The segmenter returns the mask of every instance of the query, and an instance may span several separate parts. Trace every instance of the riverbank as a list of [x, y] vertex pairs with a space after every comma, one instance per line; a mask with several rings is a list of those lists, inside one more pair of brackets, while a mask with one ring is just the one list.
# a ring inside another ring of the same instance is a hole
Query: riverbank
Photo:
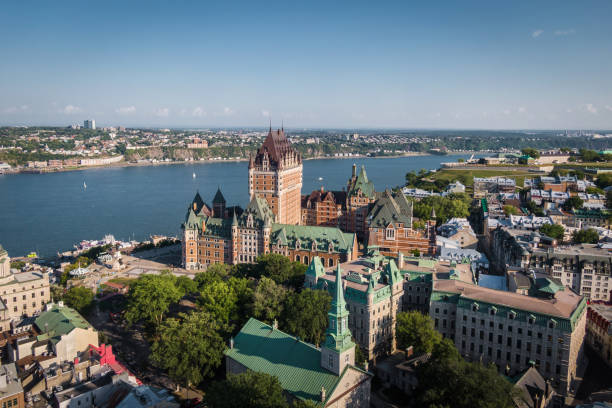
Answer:
[[[105, 165], [72, 167], [52, 168], [27, 168], [11, 171], [0, 172], [0, 175], [31, 174], [48, 174], [86, 170], [108, 168], [141, 167], [148, 167], [168, 165], [183, 165], [206, 164], [222, 163], [243, 162], [248, 162], [247, 158], [234, 159], [223, 159], [217, 160], [213, 159], [186, 161], [176, 161], [136, 162], [121, 162]], [[430, 153], [414, 152], [410, 152], [399, 155], [371, 156], [356, 155], [352, 156], [331, 156], [311, 157], [303, 159], [305, 161], [318, 160], [355, 159], [387, 159], [409, 157], [434, 156]], [[471, 154], [469, 153], [458, 153], [461, 154]], [[439, 156], [444, 158], [444, 155]]]

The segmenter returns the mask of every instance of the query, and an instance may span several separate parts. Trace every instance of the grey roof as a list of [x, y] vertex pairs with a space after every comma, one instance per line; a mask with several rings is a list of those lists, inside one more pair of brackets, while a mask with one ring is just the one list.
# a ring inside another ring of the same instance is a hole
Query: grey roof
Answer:
[[399, 192], [393, 193], [389, 190], [385, 190], [381, 197], [377, 199], [369, 215], [370, 221], [370, 226], [380, 228], [384, 228], [391, 224], [395, 226], [398, 223], [402, 223], [408, 227], [412, 226], [413, 207], [412, 202], [407, 200], [403, 193]]

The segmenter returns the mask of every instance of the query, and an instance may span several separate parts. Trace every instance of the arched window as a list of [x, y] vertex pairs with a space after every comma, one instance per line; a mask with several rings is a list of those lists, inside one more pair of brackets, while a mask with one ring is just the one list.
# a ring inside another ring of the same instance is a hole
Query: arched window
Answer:
[[330, 267], [334, 266], [334, 262], [333, 258], [330, 258], [329, 261], [329, 265]]
[[295, 256], [295, 261], [298, 262], [300, 262], [300, 256], [298, 255]]
[[308, 264], [308, 260], [309, 262], [308, 256], [304, 256], [304, 264]]

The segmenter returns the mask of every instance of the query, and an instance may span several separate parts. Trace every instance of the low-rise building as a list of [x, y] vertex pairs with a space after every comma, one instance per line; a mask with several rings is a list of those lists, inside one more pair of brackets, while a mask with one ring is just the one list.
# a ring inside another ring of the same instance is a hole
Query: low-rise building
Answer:
[[513, 179], [505, 177], [494, 177], [484, 178], [474, 177], [473, 182], [474, 198], [481, 198], [485, 196], [490, 193], [514, 193], [516, 190], [516, 181]]
[[0, 407], [25, 408], [24, 394], [24, 390], [15, 365], [14, 363], [9, 363], [0, 365]]
[[376, 201], [368, 216], [368, 248], [378, 248], [381, 254], [393, 257], [397, 257], [399, 253], [408, 254], [417, 251], [422, 254], [434, 255], [437, 249], [435, 223], [436, 218], [433, 209], [431, 219], [426, 224], [424, 229], [413, 229], [413, 204], [400, 192], [393, 192], [386, 190]]
[[451, 218], [450, 220], [438, 227], [437, 233], [449, 239], [459, 242], [461, 248], [476, 249], [478, 242], [476, 235], [472, 229], [468, 220], [464, 218]]

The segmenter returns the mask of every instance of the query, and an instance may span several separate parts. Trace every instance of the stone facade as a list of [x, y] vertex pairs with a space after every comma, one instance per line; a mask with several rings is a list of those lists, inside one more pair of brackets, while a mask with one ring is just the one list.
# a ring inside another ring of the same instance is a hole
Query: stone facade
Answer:
[[24, 317], [31, 316], [44, 310], [45, 304], [50, 301], [50, 293], [49, 278], [46, 272], [39, 271], [12, 273], [10, 267], [10, 259], [7, 252], [0, 245], [0, 328], [2, 331], [10, 329], [11, 322], [22, 319]]
[[612, 367], [612, 327], [610, 323], [612, 322], [612, 306], [601, 304], [590, 304], [588, 310], [587, 315], [586, 338], [586, 342], [592, 349], [596, 351], [599, 356], [608, 366]]

